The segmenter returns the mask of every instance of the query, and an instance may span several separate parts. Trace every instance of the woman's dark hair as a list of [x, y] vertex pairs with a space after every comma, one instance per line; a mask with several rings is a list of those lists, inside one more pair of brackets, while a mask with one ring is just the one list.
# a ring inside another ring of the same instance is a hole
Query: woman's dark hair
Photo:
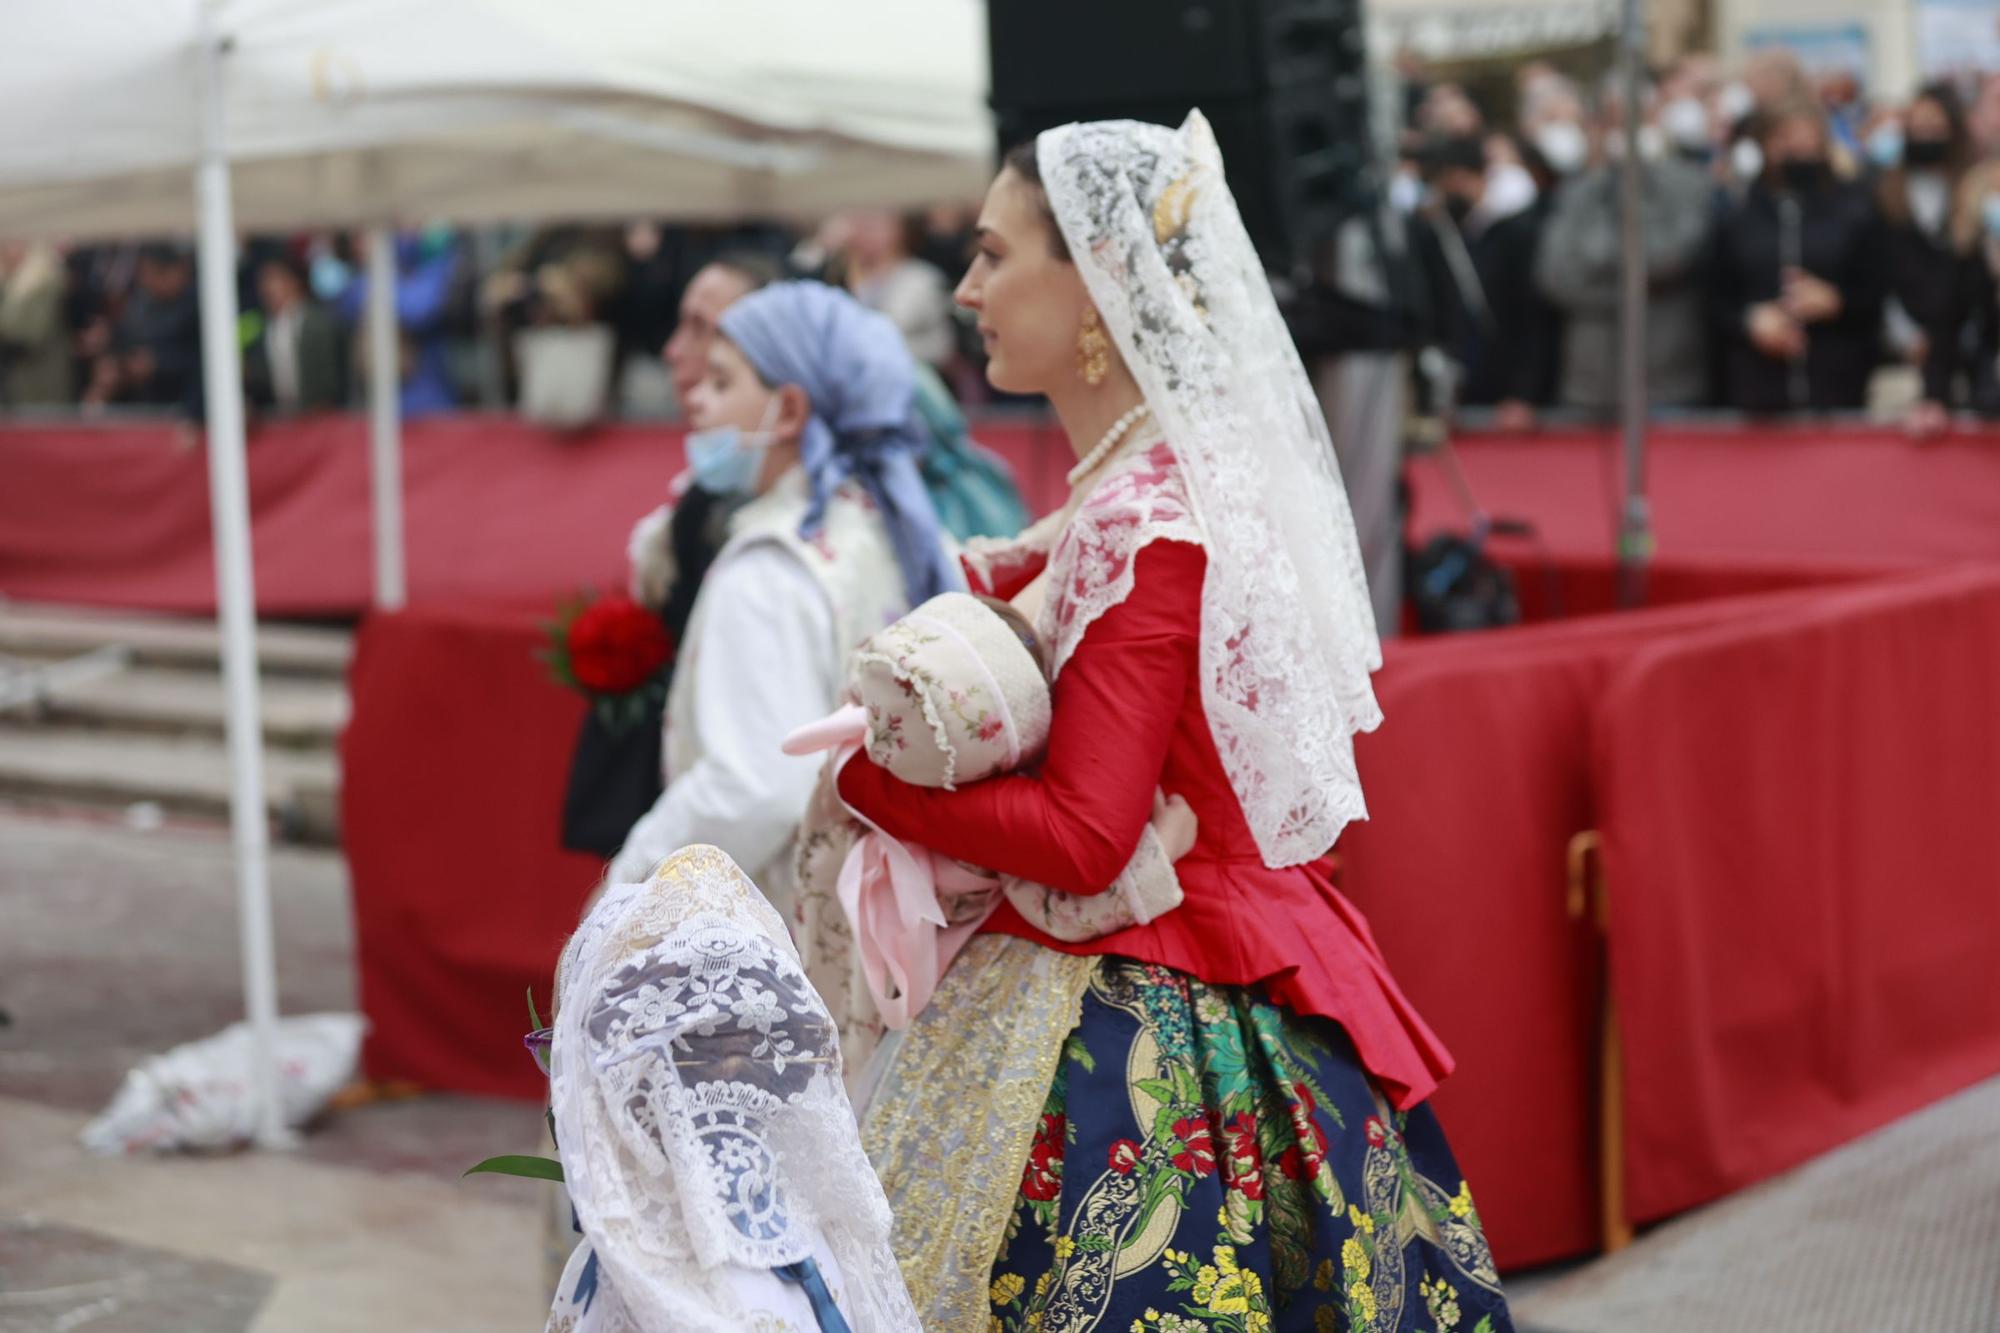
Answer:
[[1047, 200], [1046, 190], [1042, 182], [1035, 140], [1029, 140], [1008, 151], [1003, 158], [1003, 168], [1013, 171], [1034, 188], [1040, 202], [1040, 211], [1048, 233], [1050, 248], [1057, 258], [1070, 263], [1072, 257]]
[[1948, 127], [1949, 157], [1948, 166], [1955, 174], [1968, 166], [1973, 155], [1968, 119], [1963, 100], [1954, 86], [1946, 82], [1932, 82], [1920, 88], [1910, 101], [1912, 107], [1919, 102], [1929, 102], [1937, 106], [1945, 115]]

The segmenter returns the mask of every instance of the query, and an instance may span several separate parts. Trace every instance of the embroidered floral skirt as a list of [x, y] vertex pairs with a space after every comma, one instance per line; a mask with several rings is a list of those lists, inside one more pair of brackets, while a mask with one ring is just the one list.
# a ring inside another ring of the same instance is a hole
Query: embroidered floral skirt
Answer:
[[1066, 1040], [990, 1280], [991, 1330], [1229, 1333], [1421, 1330], [1425, 1333], [1505, 1333], [1512, 1325], [1476, 1209], [1429, 1107], [1395, 1114], [1379, 1096], [1336, 1023], [1294, 1015], [1247, 989], [1206, 985], [1169, 969], [1103, 957], [1091, 974], [1078, 1025]]

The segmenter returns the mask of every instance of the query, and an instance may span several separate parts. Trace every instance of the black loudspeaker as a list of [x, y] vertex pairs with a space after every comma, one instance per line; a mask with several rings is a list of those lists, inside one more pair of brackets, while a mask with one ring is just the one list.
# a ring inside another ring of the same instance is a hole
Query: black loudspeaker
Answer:
[[1368, 80], [1361, 0], [990, 0], [988, 8], [993, 100], [1002, 151], [1069, 121], [1122, 118], [1177, 125], [1198, 105], [1214, 128], [1245, 225], [1272, 270], [1291, 270], [1306, 261], [1346, 218], [1372, 205], [1380, 186], [1368, 129]]

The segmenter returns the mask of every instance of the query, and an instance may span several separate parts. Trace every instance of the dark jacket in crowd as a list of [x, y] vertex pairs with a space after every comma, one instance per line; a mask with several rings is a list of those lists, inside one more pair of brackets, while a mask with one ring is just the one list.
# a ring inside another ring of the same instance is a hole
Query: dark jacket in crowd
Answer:
[[[290, 412], [310, 412], [336, 409], [346, 402], [346, 339], [341, 324], [328, 308], [310, 299], [301, 305], [296, 332], [287, 339], [278, 336], [274, 321], [267, 318], [245, 352], [244, 373], [246, 395], [257, 407]], [[280, 385], [286, 381], [273, 365], [274, 358], [290, 355], [294, 371], [289, 379], [295, 396], [290, 402], [281, 400]], [[290, 342], [289, 354], [280, 344]]]
[[[1809, 193], [1787, 197], [1763, 182], [1753, 186], [1724, 218], [1717, 239], [1715, 307], [1727, 349], [1724, 362], [1729, 403], [1742, 411], [1766, 413], [1800, 409], [1850, 410], [1864, 407], [1870, 377], [1876, 365], [1886, 283], [1885, 232], [1874, 199], [1864, 186], [1834, 180]], [[1746, 321], [1751, 306], [1780, 297], [1784, 262], [1795, 252], [1804, 271], [1833, 285], [1842, 295], [1841, 311], [1834, 319], [1807, 326], [1807, 353], [1801, 373], [1791, 362], [1767, 356], [1751, 342]], [[1784, 199], [1797, 200], [1797, 236], [1787, 239]]]
[[[1615, 408], [1620, 398], [1622, 261], [1621, 176], [1616, 168], [1599, 168], [1561, 184], [1540, 243], [1535, 273], [1538, 290], [1559, 309], [1564, 320], [1559, 395], [1564, 405], [1601, 410]], [[1704, 170], [1671, 158], [1644, 164], [1641, 174], [1641, 210], [1648, 289], [1645, 335], [1647, 401], [1653, 406], [1697, 407], [1709, 400], [1707, 284], [1713, 225], [1712, 187]]]
[[1412, 221], [1413, 247], [1430, 297], [1427, 304], [1432, 322], [1428, 337], [1458, 361], [1464, 375], [1457, 396], [1465, 406], [1488, 406], [1512, 400], [1543, 406], [1553, 399], [1558, 333], [1557, 315], [1533, 284], [1534, 262], [1546, 214], [1545, 200], [1526, 210], [1493, 222], [1482, 222], [1476, 214], [1461, 225], [1445, 215], [1427, 215]]
[[1923, 333], [1927, 349], [1922, 364], [1924, 398], [1951, 405], [1961, 372], [1968, 370], [1972, 347], [1969, 335], [1975, 299], [1985, 277], [1983, 259], [1960, 253], [1950, 237], [1950, 209], [1935, 230], [1926, 230], [1911, 213], [1908, 197], [1908, 177], [1902, 169], [1885, 172], [1877, 189], [1878, 204], [1885, 219], [1887, 291]]
[[1982, 244], [1975, 249], [1966, 271], [1971, 288], [1969, 325], [1966, 334], [1968, 349], [1972, 405], [1976, 411], [1988, 417], [2000, 418], [2000, 277], [1996, 275]]
[[170, 297], [158, 297], [141, 287], [132, 291], [114, 329], [113, 348], [121, 354], [144, 351], [150, 360], [150, 374], [129, 383], [124, 394], [128, 401], [150, 405], [179, 407], [199, 416], [203, 396], [199, 306], [195, 284], [191, 279], [183, 290]]

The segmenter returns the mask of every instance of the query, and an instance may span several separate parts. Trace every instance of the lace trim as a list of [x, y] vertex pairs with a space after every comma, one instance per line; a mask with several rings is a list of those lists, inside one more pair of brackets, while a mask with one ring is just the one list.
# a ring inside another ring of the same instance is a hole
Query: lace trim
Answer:
[[1174, 540], [1205, 546], [1203, 534], [1171, 447], [1163, 440], [1116, 461], [1064, 530], [1048, 560], [1048, 589], [1037, 628], [1051, 652], [1051, 679], [1057, 677], [1096, 620], [1128, 599], [1135, 583], [1137, 554], [1153, 541]]
[[1079, 895], [1020, 880], [1008, 880], [1004, 886], [1005, 895], [1024, 920], [1055, 939], [1079, 944], [1148, 922], [1180, 906], [1184, 896], [1174, 867], [1151, 824], [1144, 827], [1135, 855], [1108, 890], [1099, 895]]

